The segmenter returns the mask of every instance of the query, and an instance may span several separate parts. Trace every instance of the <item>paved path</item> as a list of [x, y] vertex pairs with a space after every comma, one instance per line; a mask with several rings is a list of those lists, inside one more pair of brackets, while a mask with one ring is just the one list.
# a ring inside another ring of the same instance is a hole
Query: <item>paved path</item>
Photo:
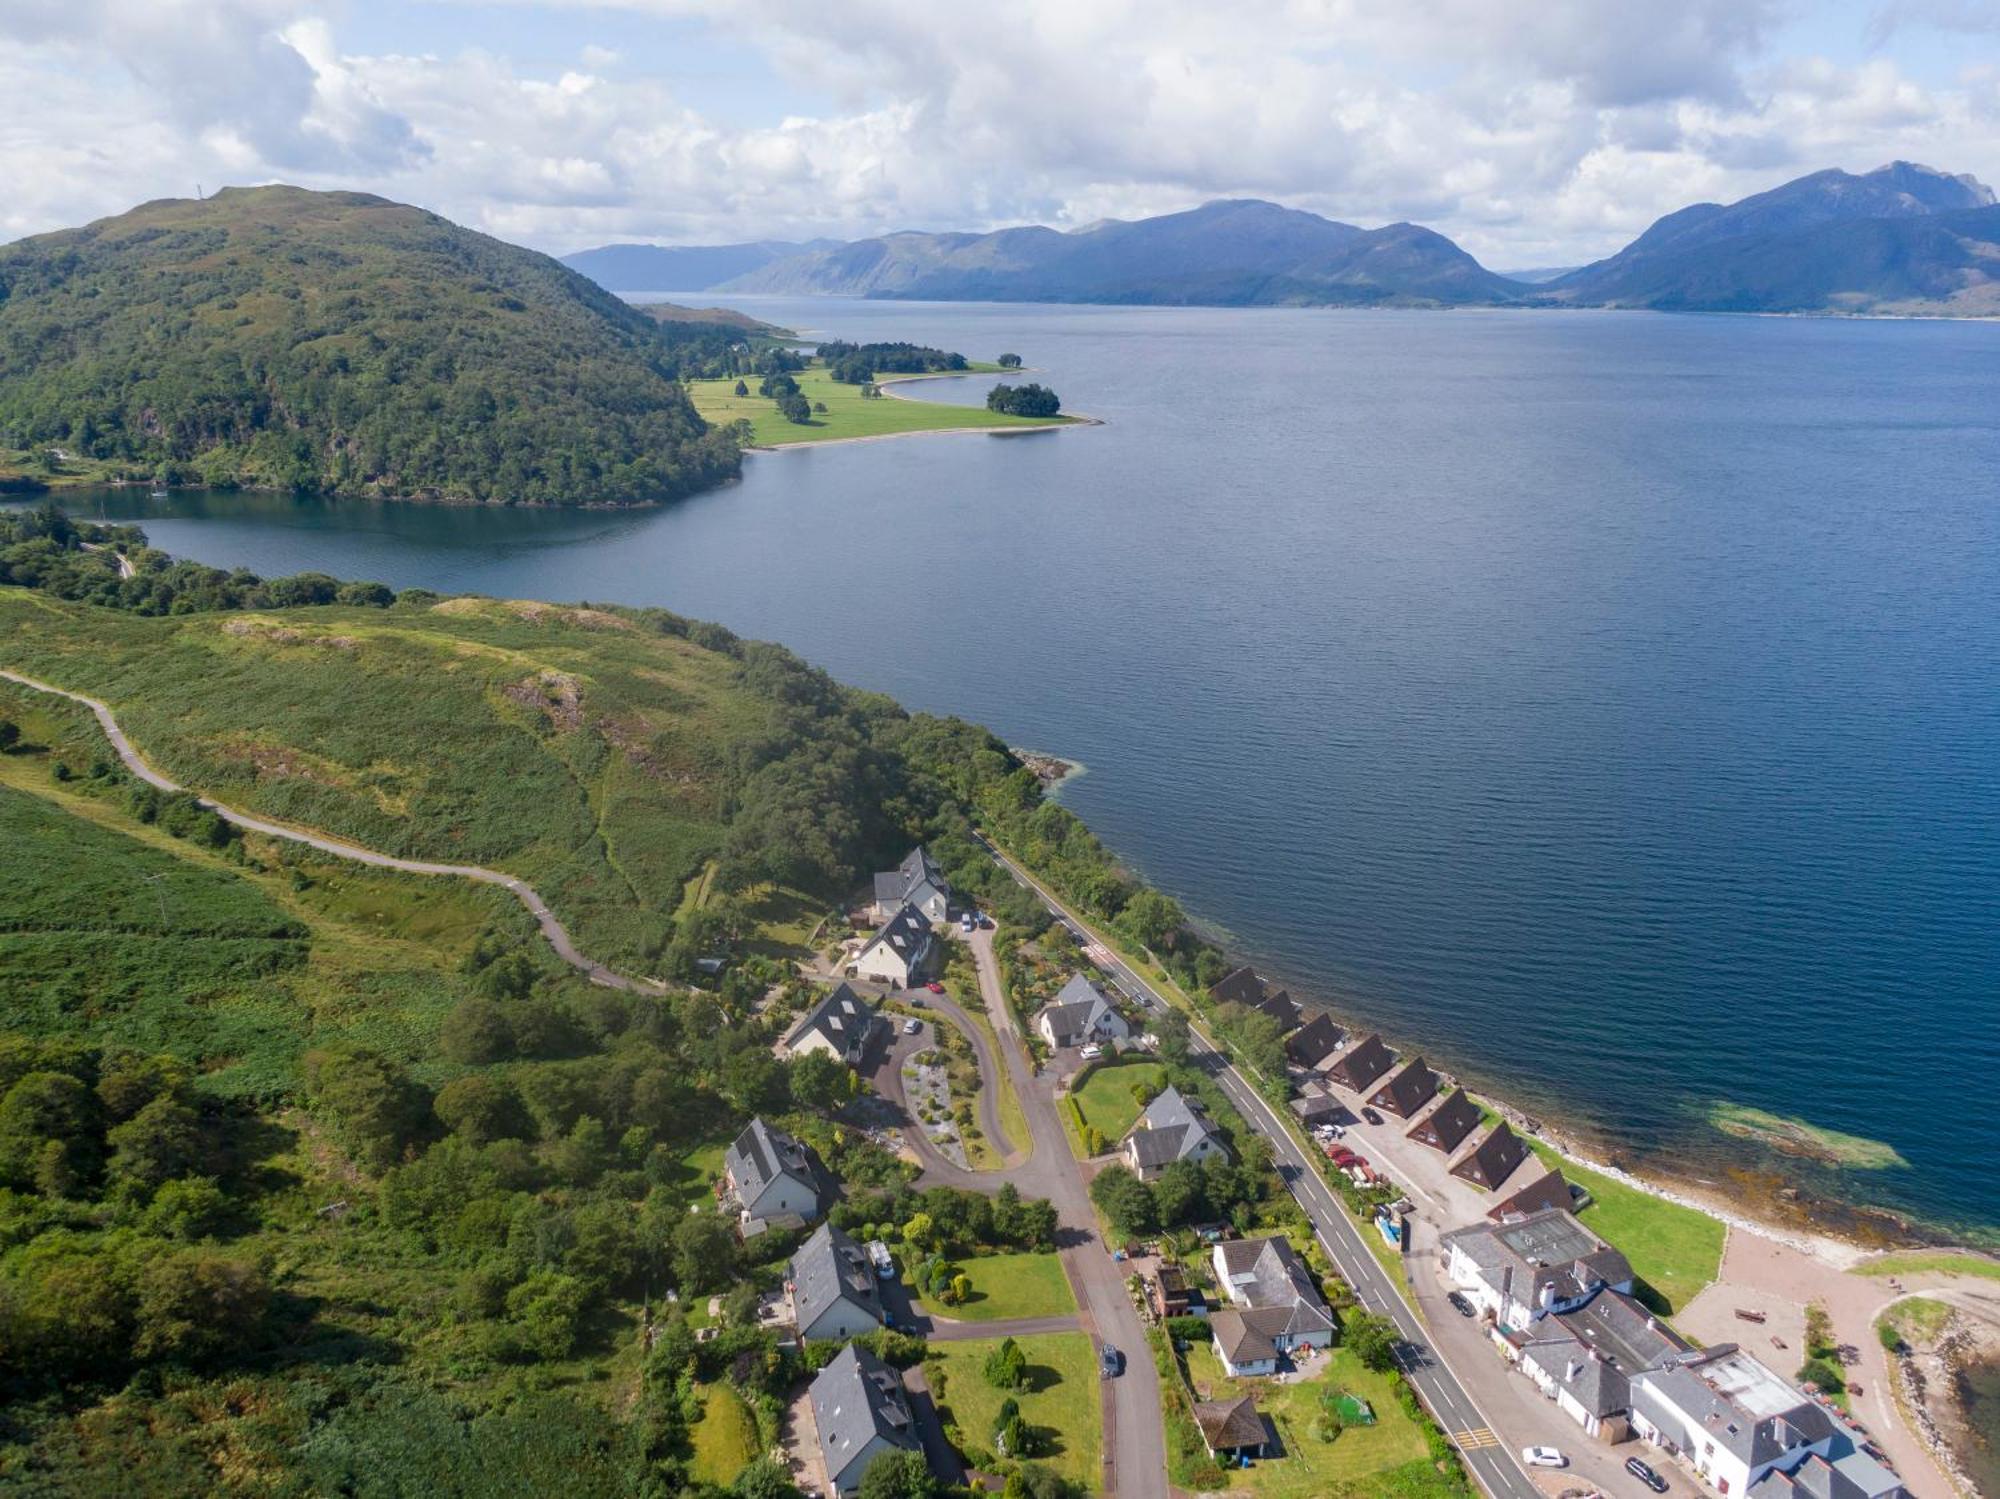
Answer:
[[931, 1315], [928, 1319], [927, 1339], [933, 1342], [972, 1341], [986, 1339], [1019, 1338], [1078, 1331], [1081, 1325], [1076, 1315], [991, 1320], [982, 1322], [947, 1319]]
[[[1492, 1428], [1452, 1369], [1429, 1345], [1416, 1316], [1396, 1286], [1359, 1237], [1359, 1231], [1282, 1122], [1258, 1093], [1196, 1032], [1190, 1032], [1193, 1048], [1252, 1130], [1268, 1138], [1279, 1172], [1313, 1225], [1324, 1252], [1366, 1309], [1390, 1317], [1403, 1337], [1398, 1359], [1415, 1390], [1460, 1448], [1463, 1461], [1484, 1490], [1498, 1499], [1543, 1499], [1507, 1446], [1491, 1444]], [[1157, 1012], [1168, 1008], [1166, 1000], [1101, 941], [1108, 976], [1135, 1004]], [[1051, 912], [1096, 943], [1086, 924], [1024, 870], [988, 843], [988, 852], [1020, 883], [1037, 895]]]
[[[992, 1192], [1006, 1179], [1001, 1168], [977, 1170], [959, 1166], [939, 1151], [910, 1107], [903, 1084], [902, 1065], [909, 1055], [932, 1044], [929, 1033], [905, 1037], [894, 1016], [896, 1034], [870, 1076], [877, 1092], [901, 1111], [905, 1122], [904, 1132], [924, 1171], [918, 1186], [951, 1185]], [[855, 980], [846, 980], [850, 987], [865, 993], [898, 997], [944, 1016], [966, 1037], [973, 1050], [982, 1083], [977, 1102], [982, 1130], [1008, 1170], [1025, 1163], [1030, 1151], [1010, 1141], [1000, 1123], [996, 1091], [1004, 1082], [992, 1044], [984, 1031], [955, 1000], [925, 991], [897, 991]]]
[[[381, 868], [428, 876], [453, 876], [499, 886], [513, 894], [533, 916], [545, 938], [561, 958], [600, 985], [636, 992], [663, 994], [672, 992], [669, 986], [653, 980], [624, 976], [585, 956], [575, 946], [566, 929], [535, 890], [514, 876], [487, 868], [398, 858], [322, 834], [296, 829], [247, 814], [199, 795], [198, 803], [237, 827], [271, 837], [298, 843], [341, 858]], [[0, 677], [25, 687], [76, 701], [92, 710], [112, 746], [131, 773], [160, 790], [177, 793], [186, 789], [151, 767], [129, 741], [107, 705], [91, 697], [62, 689], [10, 670], [0, 669]]]

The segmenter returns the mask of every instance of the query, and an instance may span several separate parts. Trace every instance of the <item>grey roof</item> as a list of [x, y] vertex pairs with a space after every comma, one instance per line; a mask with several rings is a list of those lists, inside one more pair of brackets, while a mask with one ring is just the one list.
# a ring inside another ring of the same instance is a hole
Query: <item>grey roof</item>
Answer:
[[1526, 1215], [1550, 1208], [1570, 1209], [1575, 1199], [1568, 1183], [1559, 1170], [1552, 1169], [1545, 1174], [1496, 1204], [1488, 1212], [1488, 1217], [1497, 1221]]
[[1616, 1287], [1631, 1283], [1634, 1277], [1628, 1261], [1565, 1210], [1551, 1209], [1499, 1223], [1477, 1223], [1444, 1234], [1439, 1242], [1448, 1254], [1454, 1248], [1471, 1257], [1489, 1286], [1527, 1307], [1538, 1320], [1545, 1288], [1556, 1301], [1571, 1301], [1604, 1287]]
[[1473, 1151], [1451, 1168], [1452, 1174], [1491, 1190], [1497, 1189], [1529, 1155], [1529, 1149], [1512, 1131], [1507, 1122], [1501, 1121]]
[[907, 855], [896, 870], [877, 873], [874, 877], [874, 891], [877, 902], [884, 905], [906, 902], [926, 884], [949, 897], [951, 887], [936, 862], [920, 844]]
[[1292, 1000], [1287, 991], [1281, 989], [1268, 994], [1252, 1007], [1258, 1011], [1278, 1021], [1283, 1030], [1297, 1029], [1303, 1022], [1302, 1012], [1296, 1002]]
[[850, 986], [843, 982], [838, 985], [804, 1016], [785, 1037], [786, 1048], [793, 1048], [810, 1033], [818, 1032], [843, 1056], [856, 1055], [864, 1044], [876, 1020], [873, 1002], [857, 994]]
[[851, 1342], [822, 1369], [810, 1386], [809, 1397], [829, 1477], [838, 1485], [849, 1467], [877, 1436], [903, 1450], [917, 1450], [919, 1443], [907, 1398], [896, 1372], [863, 1346]]
[[1187, 1098], [1177, 1087], [1169, 1086], [1149, 1103], [1126, 1137], [1141, 1165], [1149, 1166], [1165, 1165], [1193, 1154], [1204, 1140], [1216, 1135], [1214, 1127], [1198, 1100]]
[[811, 1186], [824, 1204], [833, 1186], [827, 1173], [807, 1147], [790, 1135], [767, 1124], [761, 1117], [755, 1117], [731, 1145], [725, 1157], [725, 1168], [746, 1205], [782, 1174]]
[[1234, 1308], [1222, 1308], [1211, 1312], [1208, 1319], [1210, 1331], [1220, 1349], [1231, 1364], [1240, 1365], [1274, 1359], [1277, 1354], [1276, 1344], [1268, 1333], [1252, 1325], [1244, 1312]]
[[847, 1301], [880, 1323], [883, 1317], [879, 1279], [864, 1250], [852, 1238], [829, 1222], [821, 1226], [793, 1255], [788, 1275], [799, 1334], [805, 1337], [824, 1312], [839, 1301]]
[[1223, 1242], [1219, 1247], [1224, 1267], [1231, 1279], [1248, 1273], [1252, 1278], [1247, 1285], [1229, 1287], [1228, 1293], [1254, 1310], [1281, 1310], [1291, 1314], [1280, 1321], [1259, 1323], [1275, 1334], [1331, 1327], [1333, 1319], [1309, 1270], [1283, 1236], [1271, 1237]]
[[1266, 1440], [1264, 1419], [1257, 1407], [1254, 1395], [1246, 1394], [1233, 1401], [1198, 1402], [1193, 1405], [1194, 1418], [1211, 1452], [1261, 1446]]
[[1753, 1468], [1776, 1461], [1786, 1454], [1832, 1436], [1837, 1429], [1824, 1410], [1733, 1343], [1682, 1354], [1661, 1368], [1636, 1374], [1632, 1382], [1633, 1409], [1671, 1433], [1681, 1424], [1668, 1413], [1670, 1407], [1684, 1413], [1702, 1434]]
[[1372, 1034], [1339, 1057], [1327, 1070], [1329, 1075], [1357, 1092], [1368, 1089], [1393, 1066], [1395, 1057], [1378, 1034]]
[[1046, 1018], [1059, 1046], [1068, 1044], [1075, 1039], [1088, 1035], [1103, 1013], [1112, 1008], [1109, 999], [1081, 973], [1072, 976], [1049, 1004], [1045, 1006], [1038, 1019]]
[[1630, 1378], [1687, 1351], [1688, 1345], [1633, 1298], [1615, 1290], [1604, 1290], [1578, 1311], [1543, 1318], [1535, 1324], [1535, 1336], [1522, 1350], [1523, 1359], [1539, 1365], [1593, 1416], [1603, 1417], [1630, 1409]]
[[1747, 1499], [1907, 1499], [1908, 1491], [1899, 1477], [1869, 1455], [1853, 1446], [1851, 1439], [1839, 1435], [1829, 1456], [1811, 1454], [1789, 1474], [1774, 1469], [1747, 1489]]
[[1408, 1131], [1408, 1137], [1449, 1154], [1455, 1151], [1482, 1122], [1482, 1113], [1464, 1089], [1455, 1089], [1440, 1105]]
[[1402, 1118], [1411, 1117], [1433, 1097], [1438, 1087], [1438, 1077], [1420, 1055], [1406, 1065], [1377, 1089], [1370, 1102]]
[[1288, 1058], [1296, 1065], [1306, 1068], [1314, 1068], [1335, 1052], [1344, 1036], [1344, 1030], [1331, 1019], [1330, 1015], [1323, 1012], [1286, 1040], [1285, 1045]]
[[1264, 981], [1250, 968], [1246, 966], [1235, 969], [1211, 986], [1209, 993], [1218, 1003], [1234, 1003], [1253, 1006], [1263, 999], [1265, 992]]
[[930, 922], [914, 905], [904, 904], [862, 949], [863, 954], [880, 944], [887, 944], [902, 956], [907, 964], [914, 965], [920, 961], [934, 939]]
[[1338, 1099], [1327, 1093], [1315, 1089], [1304, 1091], [1290, 1102], [1290, 1107], [1301, 1120], [1308, 1123], [1345, 1113], [1344, 1107]]

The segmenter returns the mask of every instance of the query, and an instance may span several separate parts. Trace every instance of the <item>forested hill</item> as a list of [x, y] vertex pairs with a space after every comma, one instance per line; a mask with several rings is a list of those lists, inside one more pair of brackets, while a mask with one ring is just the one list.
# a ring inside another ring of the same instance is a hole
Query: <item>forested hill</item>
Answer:
[[273, 187], [225, 190], [205, 200], [160, 200], [88, 226], [0, 245], [0, 447], [59, 447], [178, 482], [237, 483], [441, 500], [576, 505], [664, 501], [733, 475], [739, 458], [729, 435], [708, 430], [676, 383], [673, 333], [554, 260], [375, 196]]

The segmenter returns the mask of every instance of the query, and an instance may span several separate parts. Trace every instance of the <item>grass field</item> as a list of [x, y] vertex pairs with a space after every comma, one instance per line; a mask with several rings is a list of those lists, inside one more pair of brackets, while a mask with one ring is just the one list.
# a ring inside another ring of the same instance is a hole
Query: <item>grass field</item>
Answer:
[[1638, 1276], [1663, 1299], [1669, 1312], [1681, 1310], [1719, 1271], [1727, 1233], [1720, 1220], [1579, 1166], [1540, 1141], [1530, 1144], [1543, 1163], [1562, 1169], [1567, 1179], [1589, 1190], [1594, 1203], [1581, 1214], [1581, 1221], [1625, 1254]]
[[[1041, 1435], [1041, 1448], [1034, 1459], [1093, 1492], [1101, 1487], [1101, 1428], [1099, 1380], [1089, 1339], [1080, 1331], [1018, 1340], [1027, 1358], [1030, 1389], [1015, 1395], [1025, 1421]], [[943, 1374], [943, 1391], [938, 1401], [943, 1417], [960, 1428], [967, 1441], [989, 1449], [993, 1422], [1007, 1394], [986, 1383], [982, 1369], [997, 1339], [934, 1344], [926, 1361], [934, 1394], [939, 1390], [938, 1375]]]
[[[1342, 1348], [1331, 1349], [1323, 1374], [1313, 1380], [1279, 1385], [1269, 1380], [1231, 1380], [1225, 1373], [1210, 1343], [1192, 1347], [1186, 1357], [1189, 1380], [1197, 1400], [1226, 1400], [1251, 1392], [1278, 1435], [1283, 1455], [1255, 1463], [1250, 1469], [1228, 1469], [1229, 1490], [1287, 1499], [1313, 1499], [1325, 1495], [1446, 1495], [1454, 1492], [1430, 1467], [1423, 1433], [1396, 1402], [1393, 1376], [1370, 1372]], [[1367, 1401], [1376, 1415], [1375, 1425], [1347, 1427], [1331, 1443], [1319, 1440], [1315, 1427], [1321, 1396], [1330, 1386]]]
[[1166, 1068], [1157, 1062], [1128, 1060], [1099, 1066], [1085, 1079], [1084, 1084], [1071, 1095], [1086, 1124], [1099, 1130], [1107, 1141], [1116, 1143], [1132, 1126], [1143, 1109], [1131, 1093], [1135, 1086], [1142, 1086], [1149, 1092], [1157, 1090], [1165, 1082]]
[[758, 1457], [758, 1437], [755, 1418], [735, 1389], [727, 1385], [710, 1385], [703, 1389], [704, 1402], [701, 1419], [691, 1428], [694, 1478], [727, 1487], [741, 1470]]
[[2000, 1260], [1987, 1256], [1946, 1251], [1914, 1251], [1885, 1255], [1854, 1266], [1856, 1273], [1874, 1276], [1891, 1276], [1912, 1275], [1926, 1272], [1964, 1275], [2000, 1281]]
[[1077, 1308], [1059, 1257], [1053, 1253], [1019, 1253], [974, 1257], [955, 1263], [972, 1282], [973, 1292], [961, 1306], [947, 1306], [925, 1295], [921, 1298], [925, 1309], [938, 1316], [967, 1321], [980, 1321], [1075, 1314]]
[[779, 414], [772, 399], [757, 395], [755, 377], [747, 381], [751, 393], [741, 398], [733, 394], [734, 379], [688, 382], [688, 392], [703, 419], [722, 425], [742, 418], [751, 422], [751, 440], [755, 445], [773, 447], [853, 438], [956, 429], [1019, 430], [1072, 424], [1074, 417], [1026, 418], [991, 412], [985, 408], [906, 398], [922, 388], [919, 381], [893, 387], [901, 393], [866, 399], [858, 386], [837, 383], [823, 368], [811, 368], [795, 376], [806, 399], [828, 408], [807, 425], [794, 424]]

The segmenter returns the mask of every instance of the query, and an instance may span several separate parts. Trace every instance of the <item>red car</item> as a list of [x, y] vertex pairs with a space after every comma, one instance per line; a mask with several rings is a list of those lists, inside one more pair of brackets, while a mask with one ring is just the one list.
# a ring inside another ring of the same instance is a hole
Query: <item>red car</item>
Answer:
[[1326, 1153], [1329, 1159], [1339, 1166], [1345, 1167], [1360, 1160], [1359, 1156], [1350, 1149], [1344, 1146], [1335, 1145], [1328, 1148]]
[[945, 993], [945, 987], [941, 982], [931, 981], [926, 986], [930, 993], [941, 994]]

